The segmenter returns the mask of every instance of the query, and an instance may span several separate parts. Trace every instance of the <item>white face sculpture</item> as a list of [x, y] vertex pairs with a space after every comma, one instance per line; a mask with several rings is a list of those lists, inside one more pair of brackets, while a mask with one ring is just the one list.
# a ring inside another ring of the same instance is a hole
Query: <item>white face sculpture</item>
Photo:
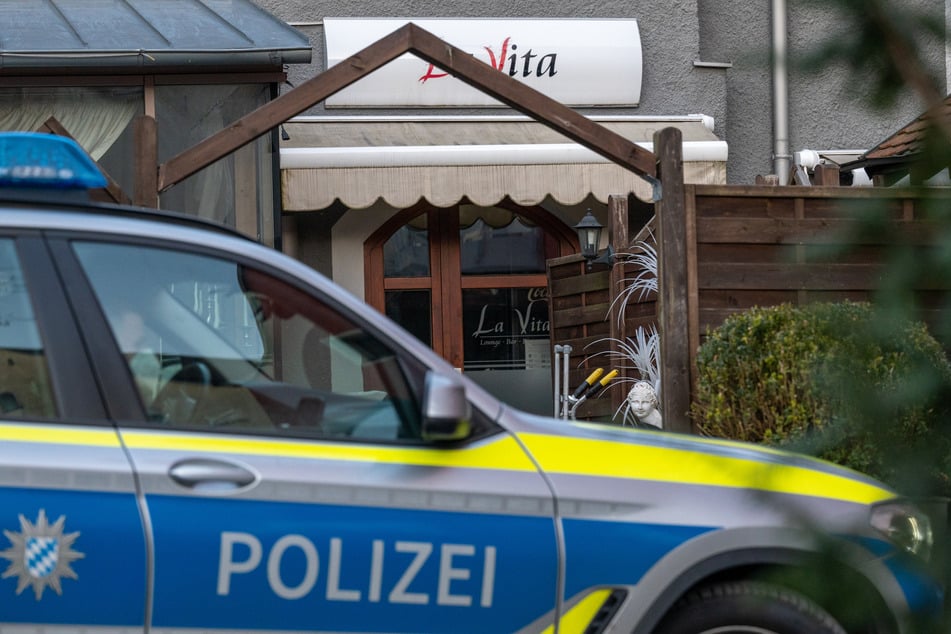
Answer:
[[643, 382], [638, 382], [630, 390], [627, 398], [631, 411], [637, 418], [641, 419], [645, 418], [655, 409], [657, 404], [656, 393], [650, 384]]

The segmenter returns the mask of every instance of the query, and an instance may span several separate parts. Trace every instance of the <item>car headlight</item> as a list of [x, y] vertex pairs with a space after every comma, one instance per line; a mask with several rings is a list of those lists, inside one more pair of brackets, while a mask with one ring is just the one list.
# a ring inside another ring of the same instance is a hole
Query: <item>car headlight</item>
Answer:
[[930, 557], [933, 540], [931, 521], [926, 514], [909, 502], [896, 500], [875, 505], [872, 509], [870, 517], [870, 523], [872, 527], [881, 533], [896, 546], [925, 560]]

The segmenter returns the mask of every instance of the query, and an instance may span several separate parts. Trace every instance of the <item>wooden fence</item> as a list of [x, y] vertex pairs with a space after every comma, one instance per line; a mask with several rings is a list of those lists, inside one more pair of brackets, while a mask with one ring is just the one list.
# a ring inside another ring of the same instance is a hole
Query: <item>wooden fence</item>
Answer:
[[[706, 332], [720, 325], [729, 315], [753, 307], [790, 303], [796, 305], [817, 301], [871, 300], [880, 284], [887, 250], [903, 245], [911, 255], [951, 240], [951, 230], [934, 219], [934, 210], [951, 210], [951, 191], [872, 188], [738, 186], [687, 185], [683, 190], [682, 219], [654, 218], [662, 228], [658, 246], [660, 297], [633, 298], [625, 309], [626, 319], [613, 330], [607, 309], [620, 290], [615, 280], [637, 274], [629, 268], [615, 273], [607, 267], [586, 272], [579, 255], [550, 261], [549, 270], [553, 343], [573, 345], [572, 385], [583, 379], [605, 337], [625, 340], [641, 325], [656, 324], [661, 328], [661, 361], [664, 404], [681, 403], [680, 410], [664, 411], [665, 426], [676, 431], [691, 431], [688, 414], [692, 386], [696, 378], [696, 354]], [[916, 278], [913, 289], [924, 308], [920, 317], [935, 329], [951, 322], [945, 303], [951, 279]], [[583, 417], [608, 417], [620, 401], [615, 397], [580, 411]], [[686, 367], [689, 381], [668, 380], [669, 372]], [[858, 232], [856, 220], [878, 219], [873, 226]], [[685, 341], [686, 346], [663, 347], [664, 340]], [[664, 313], [665, 306], [679, 307], [676, 313]], [[623, 244], [638, 241], [635, 236]]]
[[[786, 303], [797, 305], [817, 301], [870, 301], [881, 285], [883, 268], [896, 247], [904, 247], [910, 255], [938, 245], [948, 229], [942, 229], [934, 212], [942, 207], [950, 209], [951, 193], [940, 190], [925, 191], [887, 188], [687, 186], [686, 191], [686, 263], [688, 312], [686, 322], [690, 352], [689, 367], [695, 368], [696, 352], [707, 330], [718, 327], [730, 314], [755, 306], [768, 306]], [[951, 280], [924, 277], [916, 279], [913, 290], [924, 309], [919, 317], [936, 328], [945, 320], [941, 297], [951, 288]]]
[[[597, 399], [588, 400], [579, 408], [578, 417], [590, 420], [622, 420], [618, 411], [630, 386], [630, 381], [642, 378], [630, 363], [625, 363], [620, 355], [621, 344], [634, 335], [639, 327], [657, 327], [656, 293], [638, 295], [623, 306], [616, 299], [641, 271], [636, 265], [619, 261], [616, 265], [595, 262], [589, 268], [580, 254], [575, 254], [549, 260], [547, 268], [552, 345], [571, 346], [571, 352], [568, 358], [568, 384], [574, 389], [596, 368], [616, 369], [620, 374]], [[649, 225], [631, 240], [627, 235], [627, 198], [612, 196], [609, 201], [611, 243], [617, 246], [622, 254], [631, 243], [652, 242]]]

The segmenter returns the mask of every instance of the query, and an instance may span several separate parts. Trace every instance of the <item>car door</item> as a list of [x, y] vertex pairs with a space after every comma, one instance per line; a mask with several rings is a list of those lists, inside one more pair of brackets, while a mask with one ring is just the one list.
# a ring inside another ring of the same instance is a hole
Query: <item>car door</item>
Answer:
[[421, 432], [421, 400], [428, 369], [373, 327], [369, 321], [282, 272], [235, 255], [142, 244], [76, 240], [67, 249], [85, 275], [135, 382], [141, 412], [118, 422], [144, 492], [154, 540], [154, 602], [152, 625], [165, 631], [205, 628], [280, 631], [495, 631], [540, 630], [553, 622], [557, 595], [558, 552], [551, 491], [517, 442], [480, 411], [472, 413], [473, 434], [465, 441], [440, 445], [424, 441]]
[[35, 233], [0, 234], [0, 531], [0, 631], [55, 631], [116, 632], [119, 628], [142, 629], [146, 620], [147, 570], [144, 537], [131, 467], [114, 426], [110, 424], [68, 306], [41, 239]]

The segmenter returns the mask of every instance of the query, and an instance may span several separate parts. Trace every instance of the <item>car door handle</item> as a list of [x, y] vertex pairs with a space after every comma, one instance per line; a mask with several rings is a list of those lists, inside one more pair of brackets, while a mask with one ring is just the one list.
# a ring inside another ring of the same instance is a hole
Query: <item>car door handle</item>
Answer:
[[204, 458], [196, 458], [183, 460], [174, 464], [169, 470], [169, 476], [178, 484], [187, 488], [199, 490], [216, 490], [225, 491], [245, 488], [255, 483], [258, 478], [256, 474], [246, 467], [229, 462]]

